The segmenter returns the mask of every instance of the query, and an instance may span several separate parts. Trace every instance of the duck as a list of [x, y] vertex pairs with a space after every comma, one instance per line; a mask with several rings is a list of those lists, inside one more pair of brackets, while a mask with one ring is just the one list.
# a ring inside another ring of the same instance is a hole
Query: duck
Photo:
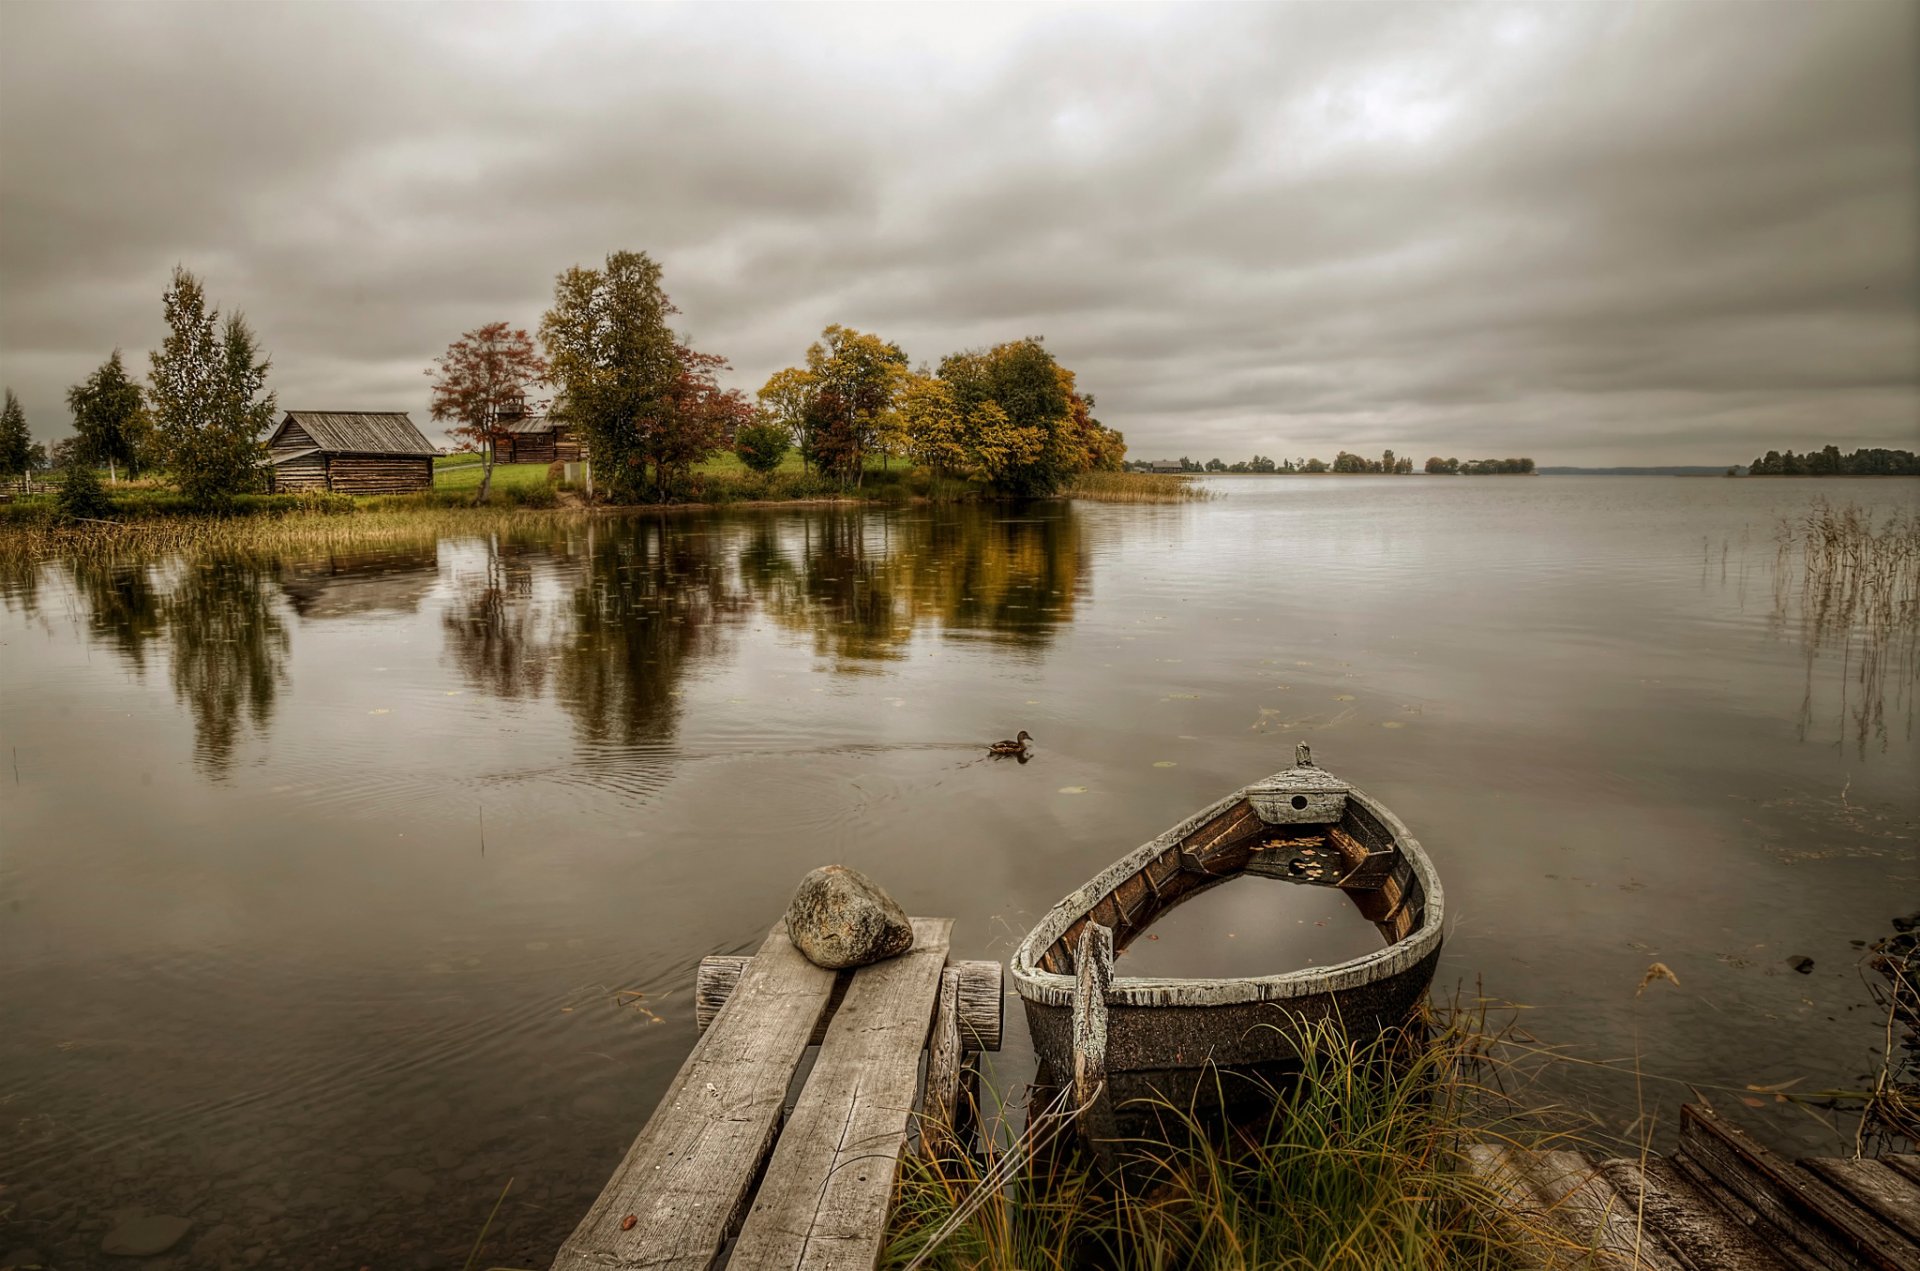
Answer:
[[1023, 756], [1027, 750], [1027, 744], [1032, 738], [1027, 731], [1021, 730], [1015, 739], [1002, 740], [991, 743], [988, 748], [990, 753], [997, 756]]

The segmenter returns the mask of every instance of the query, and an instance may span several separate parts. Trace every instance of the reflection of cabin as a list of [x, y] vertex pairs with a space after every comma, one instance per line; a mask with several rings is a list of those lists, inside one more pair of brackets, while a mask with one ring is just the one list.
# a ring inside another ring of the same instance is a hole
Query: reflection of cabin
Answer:
[[268, 440], [271, 487], [278, 492], [317, 490], [356, 494], [387, 494], [432, 489], [435, 450], [404, 412], [328, 412], [290, 411]]
[[555, 421], [550, 415], [525, 416], [506, 422], [505, 433], [496, 447], [496, 462], [550, 464], [555, 461], [576, 462], [583, 458], [583, 449], [572, 424]]
[[367, 614], [416, 612], [439, 578], [438, 551], [435, 546], [386, 548], [358, 553], [334, 552], [323, 558], [298, 560], [285, 566], [279, 584], [293, 610], [304, 619], [362, 616]]

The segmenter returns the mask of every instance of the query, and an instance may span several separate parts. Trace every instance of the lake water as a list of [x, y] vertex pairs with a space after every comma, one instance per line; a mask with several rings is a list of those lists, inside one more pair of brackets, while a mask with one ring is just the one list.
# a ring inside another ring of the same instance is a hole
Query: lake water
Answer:
[[[446, 536], [365, 552], [44, 566], [6, 578], [0, 625], [0, 962], [0, 1245], [87, 1267], [116, 1211], [138, 1207], [194, 1220], [172, 1266], [458, 1266], [510, 1178], [480, 1265], [541, 1267], [596, 1194], [694, 1040], [691, 980], [702, 955], [753, 949], [807, 868], [838, 860], [870, 872], [913, 912], [954, 916], [956, 956], [1000, 958], [1062, 893], [1207, 801], [1290, 762], [1294, 743], [1392, 806], [1427, 846], [1445, 882], [1451, 930], [1437, 988], [1522, 1003], [1531, 1034], [1590, 1060], [1640, 1059], [1645, 1087], [1597, 1068], [1563, 1070], [1550, 1088], [1623, 1131], [1645, 1108], [1668, 1134], [1688, 1081], [1780, 1148], [1837, 1152], [1852, 1126], [1795, 1104], [1743, 1105], [1748, 1083], [1859, 1088], [1883, 1038], [1855, 947], [1920, 902], [1911, 658], [1865, 687], [1838, 645], [1814, 655], [1774, 604], [1774, 525], [1819, 498], [1912, 510], [1920, 484], [1837, 480], [1224, 478], [1209, 504], [761, 511], [592, 520], [492, 539]], [[1354, 932], [1327, 893], [1228, 888], [1133, 957], [1169, 973], [1278, 968], [1343, 956]], [[1028, 764], [983, 760], [983, 743], [1025, 727], [1038, 741]], [[1032, 1074], [1015, 1001], [998, 1083]], [[1634, 991], [1655, 960], [1679, 979]]]

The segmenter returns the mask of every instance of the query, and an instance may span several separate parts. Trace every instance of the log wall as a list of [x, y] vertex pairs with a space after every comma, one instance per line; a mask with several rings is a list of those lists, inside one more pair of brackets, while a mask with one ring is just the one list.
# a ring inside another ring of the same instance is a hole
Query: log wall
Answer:
[[431, 489], [433, 481], [433, 459], [426, 455], [336, 455], [328, 456], [327, 483], [332, 492], [358, 495], [404, 493]]
[[271, 469], [271, 488], [277, 492], [296, 492], [306, 490], [325, 490], [327, 486], [326, 455], [316, 453], [275, 465]]

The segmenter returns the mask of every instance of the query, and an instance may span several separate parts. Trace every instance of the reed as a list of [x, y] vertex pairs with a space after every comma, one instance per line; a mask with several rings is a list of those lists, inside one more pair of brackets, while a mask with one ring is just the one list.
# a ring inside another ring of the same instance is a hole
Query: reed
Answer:
[[1216, 492], [1201, 482], [1185, 476], [1139, 472], [1115, 472], [1089, 471], [1073, 476], [1061, 492], [1064, 497], [1094, 501], [1124, 503], [1175, 503], [1212, 500], [1217, 497]]
[[16, 521], [0, 526], [0, 565], [18, 566], [52, 558], [98, 560], [122, 556], [148, 556], [191, 549], [221, 552], [282, 552], [385, 545], [426, 540], [443, 533], [483, 534], [513, 527], [537, 527], [579, 516], [579, 512], [531, 510], [513, 506], [403, 506], [359, 506], [344, 514], [320, 505], [271, 514], [224, 517], [190, 516], [153, 516], [111, 521]]
[[896, 1271], [925, 1267], [972, 1271], [1065, 1271], [1069, 1268], [1251, 1270], [1255, 1268], [1488, 1269], [1577, 1261], [1582, 1251], [1502, 1207], [1497, 1193], [1461, 1164], [1457, 1149], [1468, 1139], [1541, 1146], [1561, 1137], [1550, 1109], [1521, 1111], [1487, 1074], [1491, 1049], [1482, 1022], [1462, 1018], [1357, 1042], [1332, 1023], [1310, 1026], [1304, 1071], [1284, 1089], [1266, 1088], [1273, 1112], [1261, 1123], [1226, 1131], [1169, 1102], [1156, 1105], [1160, 1132], [1122, 1144], [1120, 1169], [1109, 1179], [1082, 1161], [990, 1143], [984, 1160], [954, 1150], [903, 1168], [883, 1264]]
[[1835, 505], [1822, 498], [1799, 516], [1782, 518], [1775, 530], [1774, 619], [1801, 644], [1808, 666], [1808, 685], [1800, 722], [1803, 737], [1810, 731], [1813, 712], [1813, 664], [1823, 656], [1840, 658], [1843, 664], [1841, 714], [1853, 722], [1857, 743], [1863, 750], [1871, 738], [1886, 744], [1888, 697], [1907, 710], [1910, 731], [1915, 678], [1920, 672], [1920, 514], [1902, 510], [1880, 519], [1870, 510], [1851, 503]]

